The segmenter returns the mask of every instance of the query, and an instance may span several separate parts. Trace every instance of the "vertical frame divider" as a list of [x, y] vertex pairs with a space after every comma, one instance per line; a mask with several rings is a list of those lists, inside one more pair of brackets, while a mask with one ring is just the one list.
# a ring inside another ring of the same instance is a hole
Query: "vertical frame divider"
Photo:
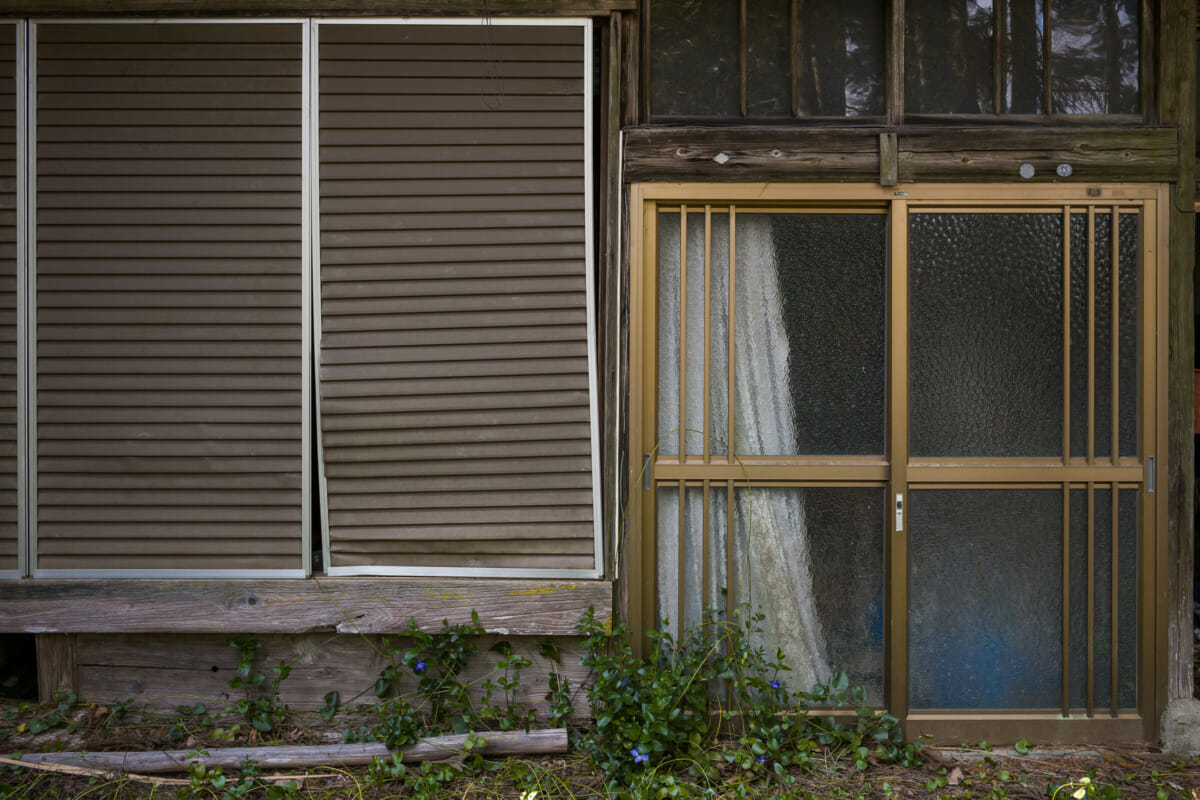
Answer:
[[800, 116], [798, 82], [800, 71], [800, 41], [801, 25], [799, 15], [799, 0], [790, 0], [789, 11], [789, 84], [791, 117], [796, 118]]
[[1005, 0], [994, 0], [993, 11], [993, 105], [993, 113], [999, 114], [1003, 113], [1003, 107], [1001, 99], [1003, 92], [1003, 65], [1002, 44], [1004, 39], [1003, 30]]
[[1111, 582], [1110, 661], [1110, 682], [1111, 716], [1116, 719], [1119, 709], [1119, 683], [1118, 679], [1119, 653], [1119, 556], [1118, 548], [1119, 542], [1119, 484], [1114, 481], [1111, 485], [1111, 546]]
[[[711, 205], [705, 205], [704, 276], [703, 381], [703, 459], [705, 464], [711, 463], [711, 374], [711, 273], [712, 269], [711, 252], [711, 239], [712, 209]], [[704, 596], [706, 602], [707, 592]]]
[[908, 269], [908, 235], [909, 207], [907, 199], [895, 198], [891, 201], [889, 225], [890, 239], [888, 255], [890, 364], [888, 390], [889, 417], [892, 421], [887, 449], [890, 468], [888, 508], [900, 497], [904, 505], [904, 526], [896, 527], [896, 514], [886, 514], [885, 558], [888, 564], [885, 592], [886, 617], [888, 621], [884, 658], [888, 676], [885, 688], [885, 705], [902, 720], [908, 712], [908, 535], [911, 504], [908, 497], [907, 468], [909, 441], [908, 397], [908, 318], [909, 314]]
[[1044, 0], [1043, 11], [1043, 78], [1044, 82], [1043, 91], [1044, 113], [1049, 116], [1053, 113], [1052, 68], [1052, 48], [1053, 44], [1052, 27], [1052, 0]]
[[[639, 655], [644, 651], [644, 633], [653, 628], [657, 565], [655, 536], [656, 498], [653, 464], [658, 456], [656, 419], [657, 403], [656, 320], [657, 240], [657, 212], [653, 203], [645, 202], [641, 185], [634, 185], [631, 189], [630, 204], [631, 226], [631, 277], [630, 318], [637, 327], [631, 333], [630, 362], [630, 440], [637, 443], [636, 455], [632, 454], [629, 461], [633, 474], [630, 480], [631, 500], [638, 508], [631, 510], [631, 518], [639, 520], [636, 540], [630, 542], [630, 576], [636, 587], [629, 592], [633, 651]], [[648, 476], [637, 473], [640, 454], [649, 453]]]
[[1088, 241], [1087, 270], [1088, 268], [1087, 303], [1087, 442], [1086, 450], [1088, 467], [1095, 466], [1095, 308], [1096, 281], [1095, 206], [1089, 206], [1087, 223]]
[[1069, 205], [1063, 207], [1063, 383], [1063, 466], [1069, 465], [1071, 454], [1071, 316], [1072, 311], [1071, 302], [1071, 211]]
[[1062, 485], [1063, 528], [1062, 533], [1062, 682], [1061, 710], [1064, 717], [1070, 716], [1070, 594], [1070, 542], [1071, 520], [1070, 484], [1065, 481]]
[[32, 177], [33, 164], [29, 150], [32, 137], [30, 74], [34, 50], [31, 44], [31, 24], [27, 19], [15, 23], [16, 132], [16, 244], [17, 392], [17, 499], [18, 577], [28, 577], [32, 572], [32, 553], [31, 532], [33, 528], [30, 513], [33, 498], [27, 481], [34, 463], [31, 449], [30, 426], [33, 392], [30, 376], [31, 347], [34, 335], [30, 317], [29, 284], [32, 268], [31, 245], [34, 233], [30, 224], [30, 211], [33, 202]]
[[[677, 543], [677, 578], [676, 583], [677, 605], [675, 624], [677, 641], [682, 639], [684, 628], [684, 613], [686, 598], [687, 531], [686, 524], [687, 482], [681, 479], [678, 484]], [[662, 621], [661, 608], [656, 615], [656, 625]]]
[[711, 516], [710, 512], [711, 492], [711, 480], [705, 479], [702, 484], [702, 530], [701, 553], [701, 573], [699, 607], [702, 620], [704, 616], [704, 609], [708, 607], [711, 588], [711, 583], [709, 575], [711, 566]]
[[728, 384], [727, 389], [727, 437], [726, 454], [727, 462], [731, 464], [735, 463], [735, 413], [736, 379], [735, 367], [736, 289], [736, 207], [731, 204], [728, 211], [729, 223], [729, 258], [727, 292], [728, 296], [727, 351]]
[[687, 261], [688, 239], [688, 210], [686, 204], [680, 206], [680, 279], [679, 302], [680, 306], [679, 363], [679, 386], [678, 435], [679, 439], [678, 454], [678, 462], [682, 465], [686, 461], [687, 427], [687, 288], [688, 265]]
[[1085, 681], [1086, 689], [1086, 711], [1089, 718], [1093, 717], [1095, 712], [1094, 691], [1095, 639], [1095, 482], [1087, 481], [1087, 570], [1087, 655]]
[[739, 0], [739, 103], [740, 115], [744, 118], [748, 116], [748, 73], [749, 65], [748, 42], [748, 0]]
[[902, 122], [904, 113], [904, 51], [905, 29], [905, 0], [891, 0], [889, 17], [885, 35], [887, 48], [886, 55], [886, 121], [889, 126], [896, 126]]

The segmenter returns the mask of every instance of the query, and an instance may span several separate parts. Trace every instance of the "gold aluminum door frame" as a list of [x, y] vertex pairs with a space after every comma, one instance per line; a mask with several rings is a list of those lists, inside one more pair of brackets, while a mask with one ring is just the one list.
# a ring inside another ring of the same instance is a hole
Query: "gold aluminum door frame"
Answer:
[[[1061, 487], [1062, 492], [1104, 484], [1139, 491], [1137, 691], [1137, 712], [1090, 707], [1079, 717], [1078, 709], [908, 712], [908, 529], [896, 530], [896, 515], [888, 513], [885, 540], [885, 704], [906, 722], [910, 737], [925, 731], [940, 740], [956, 742], [987, 737], [999, 741], [1027, 737], [1049, 741], [1102, 742], [1156, 739], [1156, 721], [1165, 703], [1166, 597], [1156, 590], [1159, 575], [1165, 575], [1166, 541], [1166, 389], [1158, 384], [1166, 369], [1167, 268], [1166, 188], [1158, 185], [1112, 184], [1082, 186], [965, 184], [888, 187], [836, 184], [713, 184], [657, 183], [631, 186], [629, 529], [621, 545], [629, 568], [629, 619], [639, 645], [642, 632], [655, 628], [656, 571], [654, 486], [694, 486], [706, 492], [737, 482], [803, 481], [807, 485], [886, 485], [889, 498], [907, 498], [909, 488], [982, 488]], [[687, 207], [697, 214], [711, 213], [706, 207], [811, 207], [834, 213], [860, 205], [888, 210], [887, 447], [886, 459], [753, 459], [747, 464], [730, 464], [721, 456], [642, 458], [655, 450], [657, 426], [657, 228], [659, 206]], [[1139, 212], [1142, 226], [1140, 282], [1138, 456], [1107, 463], [1090, 452], [1088, 458], [1034, 459], [908, 459], [908, 214], [933, 211], [981, 212], [1061, 210], [1065, 215], [1090, 208]], [[1149, 492], [1149, 478], [1160, 490]], [[1155, 477], [1146, 471], [1153, 462]]]

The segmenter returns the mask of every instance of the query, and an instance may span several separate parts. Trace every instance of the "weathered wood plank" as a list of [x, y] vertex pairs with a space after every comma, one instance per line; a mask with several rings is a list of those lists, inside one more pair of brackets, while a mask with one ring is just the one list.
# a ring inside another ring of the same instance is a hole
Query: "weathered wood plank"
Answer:
[[898, 163], [897, 138], [894, 133], [881, 133], [879, 137], [880, 145], [880, 168], [879, 181], [881, 186], [893, 186], [898, 184]]
[[0, 16], [133, 16], [144, 15], [167, 16], [245, 16], [268, 15], [291, 16], [326, 15], [386, 15], [390, 16], [431, 15], [443, 16], [452, 15], [493, 16], [516, 15], [543, 16], [604, 16], [615, 10], [634, 10], [637, 0], [0, 0]]
[[[354, 766], [370, 764], [374, 758], [389, 759], [392, 752], [382, 743], [354, 744], [209, 748], [205, 751], [185, 750], [137, 752], [77, 752], [33, 753], [22, 756], [21, 761], [40, 764], [49, 763], [123, 772], [150, 773], [183, 772], [192, 762], [214, 767], [236, 767], [247, 758], [254, 758], [263, 769], [291, 769], [324, 766]], [[480, 734], [486, 743], [478, 751], [487, 757], [564, 753], [568, 751], [568, 734], [566, 728], [525, 731], [492, 732]], [[427, 738], [401, 749], [403, 762], [413, 762], [440, 760], [461, 753], [470, 733]]]
[[[107, 703], [133, 698], [151, 711], [168, 712], [183, 704], [206, 703], [210, 712], [218, 711], [241, 697], [241, 690], [231, 690], [226, 683], [235, 676], [239, 650], [229, 645], [230, 635], [166, 635], [82, 634], [77, 637], [75, 668], [78, 679], [77, 694], [90, 701]], [[338, 634], [289, 635], [258, 636], [263, 646], [254, 662], [259, 671], [270, 676], [272, 667], [285, 659], [293, 668], [290, 677], [280, 684], [281, 702], [298, 711], [318, 708], [329, 691], [339, 691], [343, 705], [376, 702], [372, 687], [388, 662], [381, 637]], [[545, 715], [548, 709], [548, 675], [554, 671], [570, 682], [578, 711], [586, 711], [586, 696], [581, 690], [590, 674], [581, 664], [581, 638], [554, 638], [561, 654], [558, 663], [544, 657], [538, 652], [546, 637], [504, 637], [514, 652], [533, 662], [522, 673], [520, 690], [514, 700]], [[503, 637], [488, 636], [477, 641], [479, 650], [462, 676], [477, 702], [482, 695], [482, 683], [501, 656], [488, 649]], [[398, 693], [418, 705], [415, 682], [407, 678], [399, 686]], [[391, 648], [405, 648], [410, 643], [401, 637], [390, 637]]]
[[815, 180], [876, 180], [879, 173], [878, 131], [862, 129], [728, 128], [635, 128], [627, 130], [625, 145], [625, 179], [632, 182], [661, 180], [700, 181]]
[[144, 633], [297, 633], [315, 631], [358, 633], [399, 633], [414, 619], [422, 630], [438, 630], [444, 618], [453, 623], [468, 622], [474, 609], [489, 632], [507, 635], [571, 635], [589, 606], [594, 606], [599, 619], [610, 618], [612, 589], [608, 581], [581, 581], [329, 578], [304, 580], [27, 580], [0, 583], [0, 632], [61, 633], [139, 632]]
[[1170, 206], [1168, 317], [1168, 424], [1167, 481], [1168, 492], [1166, 575], [1159, 576], [1160, 593], [1166, 591], [1166, 697], [1158, 700], [1160, 714], [1166, 701], [1192, 697], [1193, 688], [1192, 605], [1194, 529], [1193, 393], [1195, 311], [1193, 186], [1196, 178], [1195, 147], [1196, 136], [1195, 109], [1196, 64], [1194, 34], [1197, 20], [1195, 3], [1190, 0], [1163, 0], [1159, 7], [1161, 25], [1159, 42], [1158, 109], [1162, 123], [1177, 126], [1180, 146], [1178, 179]]
[[53, 700], [57, 692], [77, 692], [76, 654], [75, 637], [69, 634], [40, 634], [35, 637], [35, 645], [38, 675], [39, 699], [43, 702], [48, 702]]
[[[1035, 181], [1064, 181], [1055, 171], [1059, 164], [1070, 164], [1072, 182], [1129, 181], [1165, 181], [1177, 178], [1179, 149], [1174, 129], [1145, 127], [1105, 129], [1073, 128], [901, 128], [897, 129], [899, 180], [903, 182], [968, 180], [1022, 182], [1018, 169], [1023, 162], [1035, 165]], [[879, 135], [890, 131], [873, 128], [634, 128], [627, 130], [625, 146], [626, 181], [697, 181], [878, 180], [881, 173]]]
[[[1175, 130], [1165, 128], [1130, 128], [1098, 130], [1080, 128], [1058, 129], [1004, 129], [943, 130], [902, 130], [899, 135], [900, 181], [970, 180], [1024, 182], [1018, 170], [1023, 163], [1031, 163], [1036, 171], [1030, 182], [1169, 181], [1177, 178], [1179, 150]], [[1068, 164], [1072, 171], [1068, 179], [1061, 178], [1055, 171], [1059, 164]]]

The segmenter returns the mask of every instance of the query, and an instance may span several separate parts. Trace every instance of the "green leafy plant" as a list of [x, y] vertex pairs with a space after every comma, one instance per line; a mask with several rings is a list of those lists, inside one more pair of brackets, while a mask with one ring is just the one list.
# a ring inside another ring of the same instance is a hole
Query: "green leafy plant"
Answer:
[[264, 690], [259, 688], [266, 680], [266, 675], [256, 670], [254, 665], [255, 655], [263, 644], [251, 636], [242, 636], [229, 641], [230, 646], [238, 648], [239, 656], [235, 676], [226, 683], [230, 689], [243, 689], [243, 697], [232, 706], [232, 710], [243, 715], [255, 730], [265, 733], [271, 732], [286, 719], [288, 709], [280, 701], [279, 685], [290, 676], [291, 666], [282, 659], [277, 667], [271, 668], [274, 676]]

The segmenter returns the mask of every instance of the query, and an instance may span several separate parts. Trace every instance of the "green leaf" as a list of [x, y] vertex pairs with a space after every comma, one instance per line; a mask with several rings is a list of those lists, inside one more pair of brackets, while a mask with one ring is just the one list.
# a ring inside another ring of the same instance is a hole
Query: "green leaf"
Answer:
[[1028, 738], [1021, 738], [1015, 743], [1014, 748], [1016, 752], [1023, 755], [1028, 753], [1033, 743]]

